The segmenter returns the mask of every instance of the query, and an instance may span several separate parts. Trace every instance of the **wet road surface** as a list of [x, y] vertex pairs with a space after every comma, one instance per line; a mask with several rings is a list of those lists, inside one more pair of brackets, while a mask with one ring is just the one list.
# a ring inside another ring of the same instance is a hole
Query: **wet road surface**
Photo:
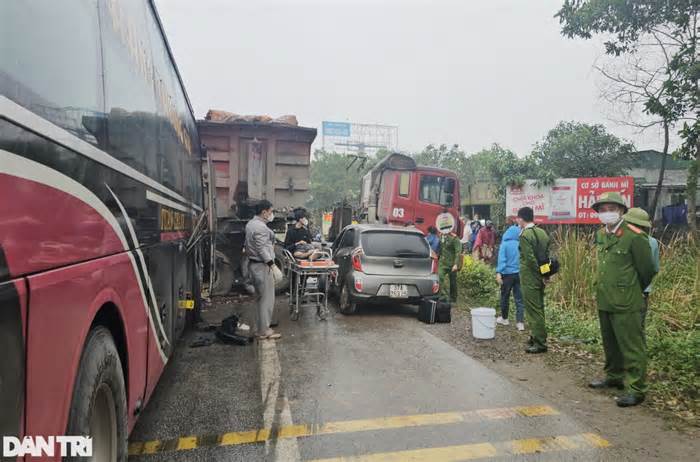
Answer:
[[[189, 342], [206, 334], [191, 332], [181, 343], [130, 438], [130, 461], [200, 460], [337, 461], [351, 460], [380, 462], [414, 460], [436, 461], [483, 460], [606, 460], [607, 439], [566, 416], [553, 405], [505, 379], [423, 329], [411, 307], [366, 308], [354, 317], [332, 314], [326, 322], [317, 320], [311, 309], [306, 309], [298, 322], [288, 321], [282, 299], [279, 304], [281, 340], [257, 342], [249, 346], [215, 345], [189, 349]], [[244, 320], [251, 320], [251, 306], [231, 304], [214, 306], [205, 316], [212, 323], [233, 312], [240, 312]]]

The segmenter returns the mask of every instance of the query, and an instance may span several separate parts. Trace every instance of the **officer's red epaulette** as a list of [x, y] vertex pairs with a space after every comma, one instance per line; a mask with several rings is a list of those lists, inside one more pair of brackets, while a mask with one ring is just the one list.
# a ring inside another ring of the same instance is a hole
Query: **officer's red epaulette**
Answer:
[[643, 234], [643, 231], [634, 225], [630, 224], [631, 223], [626, 223], [627, 227], [632, 231], [637, 234]]

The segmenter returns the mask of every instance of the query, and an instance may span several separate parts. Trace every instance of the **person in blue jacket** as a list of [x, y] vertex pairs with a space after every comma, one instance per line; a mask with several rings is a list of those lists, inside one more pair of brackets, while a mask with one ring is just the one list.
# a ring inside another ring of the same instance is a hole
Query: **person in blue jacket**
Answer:
[[520, 286], [519, 269], [519, 237], [521, 231], [518, 225], [513, 225], [508, 228], [504, 234], [499, 250], [496, 272], [496, 279], [501, 288], [501, 296], [500, 300], [501, 314], [496, 321], [498, 324], [505, 325], [509, 324], [508, 318], [510, 293], [512, 289], [516, 307], [516, 326], [519, 331], [524, 331], [524, 305]]
[[428, 233], [426, 238], [432, 250], [437, 254], [439, 254], [440, 246], [440, 239], [437, 228], [431, 225], [428, 229]]

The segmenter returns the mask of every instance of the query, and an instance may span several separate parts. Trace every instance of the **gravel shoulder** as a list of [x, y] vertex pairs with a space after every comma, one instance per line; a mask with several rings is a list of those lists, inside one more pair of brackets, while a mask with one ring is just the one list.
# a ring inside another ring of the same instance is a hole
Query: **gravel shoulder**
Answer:
[[620, 409], [615, 405], [613, 393], [590, 390], [586, 385], [591, 378], [601, 376], [603, 365], [600, 359], [589, 353], [580, 351], [576, 347], [559, 343], [554, 339], [550, 339], [549, 352], [541, 355], [529, 355], [523, 352], [529, 333], [516, 331], [514, 323], [508, 326], [497, 326], [496, 338], [492, 340], [477, 340], [471, 336], [471, 321], [468, 309], [461, 307], [453, 309], [452, 324], [423, 325], [429, 332], [514, 382], [554, 404], [562, 411], [587, 424], [602, 434], [613, 443], [611, 455], [617, 456], [614, 460], [695, 460], [700, 452], [700, 429], [689, 425], [670, 415], [660, 413], [646, 404], [633, 408]]

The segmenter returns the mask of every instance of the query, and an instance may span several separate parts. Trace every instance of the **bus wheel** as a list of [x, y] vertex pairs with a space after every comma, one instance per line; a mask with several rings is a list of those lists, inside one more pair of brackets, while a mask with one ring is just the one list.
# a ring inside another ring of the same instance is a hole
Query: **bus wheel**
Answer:
[[121, 363], [114, 341], [108, 329], [99, 325], [89, 332], [81, 358], [72, 399], [67, 434], [71, 435], [92, 437], [93, 461], [127, 461], [127, 419], [125, 386]]

